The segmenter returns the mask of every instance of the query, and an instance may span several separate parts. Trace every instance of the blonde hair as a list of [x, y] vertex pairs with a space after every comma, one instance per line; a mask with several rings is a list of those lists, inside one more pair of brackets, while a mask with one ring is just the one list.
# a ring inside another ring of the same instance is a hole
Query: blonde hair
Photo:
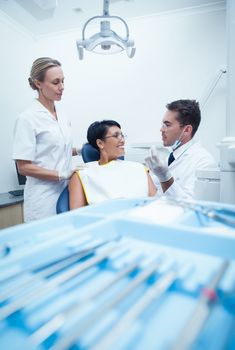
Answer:
[[43, 82], [44, 81], [46, 72], [49, 68], [57, 66], [61, 66], [61, 63], [57, 60], [53, 59], [49, 57], [43, 57], [36, 59], [33, 63], [28, 81], [30, 86], [33, 90], [38, 90], [37, 86], [36, 86], [34, 81], [37, 80], [41, 82]]

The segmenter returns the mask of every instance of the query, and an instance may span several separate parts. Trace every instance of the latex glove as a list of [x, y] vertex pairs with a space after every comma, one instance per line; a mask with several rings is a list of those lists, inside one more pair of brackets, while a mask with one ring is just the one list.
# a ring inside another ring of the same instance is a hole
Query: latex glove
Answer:
[[76, 170], [72, 169], [70, 170], [62, 170], [58, 172], [59, 180], [59, 181], [64, 180], [70, 179], [70, 178], [74, 172]]
[[158, 178], [160, 182], [165, 182], [169, 180], [172, 176], [170, 172], [169, 173], [168, 165], [161, 162], [157, 154], [157, 151], [155, 147], [153, 145], [150, 150], [150, 154], [149, 156], [145, 158], [145, 163], [149, 168]]
[[81, 148], [75, 147], [76, 153], [76, 155], [81, 156]]
[[70, 170], [62, 170], [58, 172], [59, 180], [66, 180], [70, 179], [74, 172], [79, 171], [77, 170], [81, 170], [89, 166], [85, 163], [83, 164], [82, 164], [75, 166]]

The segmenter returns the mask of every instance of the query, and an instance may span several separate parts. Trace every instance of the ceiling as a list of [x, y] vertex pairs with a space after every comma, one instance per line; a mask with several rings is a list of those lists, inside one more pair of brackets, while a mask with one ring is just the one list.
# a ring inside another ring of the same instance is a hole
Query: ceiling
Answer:
[[[11, 20], [21, 26], [32, 34], [36, 36], [44, 35], [57, 32], [72, 30], [82, 26], [90, 17], [103, 14], [103, 0], [0, 0], [0, 10], [6, 14]], [[109, 10], [110, 14], [120, 16], [124, 19], [149, 15], [178, 10], [185, 8], [213, 5], [218, 5], [225, 4], [226, 0], [110, 0], [110, 5]]]

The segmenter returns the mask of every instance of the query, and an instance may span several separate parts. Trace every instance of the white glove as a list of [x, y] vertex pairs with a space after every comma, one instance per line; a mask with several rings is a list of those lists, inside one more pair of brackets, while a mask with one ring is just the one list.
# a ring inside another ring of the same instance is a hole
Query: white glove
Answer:
[[82, 165], [75, 166], [73, 169], [69, 170], [62, 170], [58, 172], [59, 180], [59, 181], [62, 180], [66, 180], [70, 179], [74, 172], [78, 171], [76, 170], [81, 170], [87, 167], [87, 165], [85, 164], [80, 164]]
[[74, 172], [75, 170], [73, 169], [71, 170], [62, 170], [58, 172], [59, 180], [59, 181], [64, 180], [70, 179], [70, 178]]
[[81, 148], [75, 147], [76, 153], [76, 155], [81, 156]]
[[158, 178], [160, 182], [165, 182], [169, 180], [172, 176], [168, 169], [168, 165], [162, 163], [157, 155], [157, 151], [155, 147], [153, 145], [150, 150], [150, 155], [144, 159], [146, 164], [149, 168]]

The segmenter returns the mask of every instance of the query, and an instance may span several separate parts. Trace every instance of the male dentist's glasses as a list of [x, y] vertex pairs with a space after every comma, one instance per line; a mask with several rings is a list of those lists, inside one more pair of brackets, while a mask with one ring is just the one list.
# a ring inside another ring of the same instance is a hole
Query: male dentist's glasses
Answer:
[[122, 139], [124, 139], [128, 136], [122, 133], [116, 132], [118, 133], [114, 133], [114, 134], [109, 136], [105, 136], [104, 139], [113, 137], [114, 138], [121, 140]]

